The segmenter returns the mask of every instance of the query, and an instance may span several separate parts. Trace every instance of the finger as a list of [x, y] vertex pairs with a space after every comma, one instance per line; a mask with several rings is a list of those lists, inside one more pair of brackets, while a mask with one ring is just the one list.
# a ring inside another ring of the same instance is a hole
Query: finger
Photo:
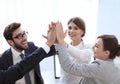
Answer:
[[55, 24], [57, 23], [52, 21], [51, 24], [53, 25], [57, 25]]
[[50, 23], [49, 26], [49, 30], [52, 29], [52, 25]]
[[47, 36], [43, 35], [42, 36], [46, 39], [48, 39]]
[[64, 37], [65, 38], [67, 34], [67, 30], [65, 30]]

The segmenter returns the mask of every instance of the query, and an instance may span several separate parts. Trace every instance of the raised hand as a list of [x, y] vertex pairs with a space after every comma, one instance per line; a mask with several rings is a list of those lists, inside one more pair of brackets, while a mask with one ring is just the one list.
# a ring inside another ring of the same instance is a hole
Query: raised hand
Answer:
[[65, 43], [64, 39], [66, 35], [67, 31], [66, 30], [64, 34], [62, 23], [58, 21], [56, 24], [55, 28], [56, 32], [57, 39], [58, 43]]
[[[56, 24], [55, 22], [50, 22], [52, 23], [48, 25], [48, 29], [47, 34], [49, 33], [52, 28], [55, 28]], [[49, 38], [45, 35], [41, 35], [45, 38], [47, 39]]]
[[55, 28], [53, 28], [49, 29], [49, 30], [46, 37], [47, 38], [47, 42], [46, 43], [50, 46], [51, 46], [55, 43], [56, 37], [56, 33]]

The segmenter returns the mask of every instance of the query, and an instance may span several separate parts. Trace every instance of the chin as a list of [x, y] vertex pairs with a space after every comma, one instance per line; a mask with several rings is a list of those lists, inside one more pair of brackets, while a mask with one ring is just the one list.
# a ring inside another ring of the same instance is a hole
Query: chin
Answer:
[[76, 40], [73, 38], [71, 38], [71, 40]]
[[26, 45], [22, 48], [27, 49], [28, 47], [28, 45]]

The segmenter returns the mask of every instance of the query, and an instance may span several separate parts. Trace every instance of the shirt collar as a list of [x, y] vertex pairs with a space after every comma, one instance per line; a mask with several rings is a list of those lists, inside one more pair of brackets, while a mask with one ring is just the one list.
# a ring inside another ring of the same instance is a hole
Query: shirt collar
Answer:
[[24, 50], [21, 52], [19, 52], [12, 47], [11, 48], [11, 49], [13, 56], [17, 58], [22, 52], [24, 55], [25, 51]]

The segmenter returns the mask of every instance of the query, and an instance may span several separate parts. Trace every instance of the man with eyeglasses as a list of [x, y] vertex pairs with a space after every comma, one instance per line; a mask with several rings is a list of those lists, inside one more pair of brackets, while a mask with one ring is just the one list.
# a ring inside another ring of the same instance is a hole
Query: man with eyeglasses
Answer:
[[[2, 55], [2, 59], [1, 63], [2, 62], [0, 66], [0, 69], [7, 70], [9, 66], [13, 65], [21, 61], [23, 59], [20, 56], [21, 53], [24, 54], [25, 57], [32, 53], [33, 52], [39, 47], [35, 46], [33, 42], [28, 42], [27, 39], [27, 32], [25, 31], [21, 28], [21, 24], [19, 23], [13, 22], [15, 23], [12, 23], [7, 26], [6, 27], [3, 34], [4, 34], [4, 36], [6, 40], [10, 46], [11, 48], [5, 51]], [[29, 72], [30, 77], [29, 79], [31, 80], [28, 80], [32, 83], [30, 84], [44, 84], [44, 83], [43, 79], [41, 75], [40, 68], [39, 64], [35, 66], [34, 69]], [[29, 84], [31, 83], [26, 83], [26, 80], [24, 76], [23, 78], [15, 82], [15, 84]]]
[[[6, 70], [0, 69], [0, 84], [14, 84], [15, 82], [16, 81], [20, 79], [28, 72], [33, 68], [41, 61], [45, 58], [48, 57], [54, 53], [52, 52], [54, 48], [53, 44], [54, 44], [56, 37], [54, 34], [55, 34], [55, 30], [54, 29], [50, 31], [47, 35], [47, 39], [46, 43], [34, 51], [33, 53], [26, 57], [18, 63], [14, 65], [12, 65], [7, 69]], [[2, 60], [4, 59], [0, 58], [0, 65], [2, 65]]]

